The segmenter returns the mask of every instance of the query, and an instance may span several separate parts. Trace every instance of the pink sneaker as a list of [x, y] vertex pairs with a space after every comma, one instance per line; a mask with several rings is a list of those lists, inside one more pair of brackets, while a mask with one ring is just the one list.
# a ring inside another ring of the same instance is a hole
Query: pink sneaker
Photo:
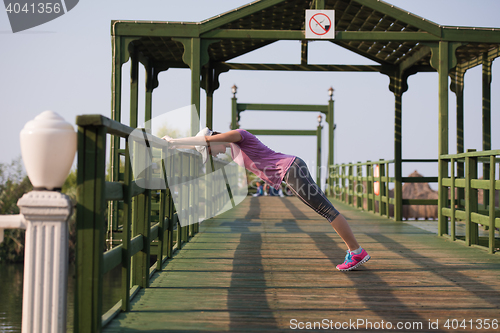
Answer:
[[347, 250], [347, 255], [346, 255], [344, 263], [336, 266], [337, 269], [341, 271], [349, 271], [357, 268], [366, 262], [371, 258], [363, 248], [360, 254], [354, 254]]

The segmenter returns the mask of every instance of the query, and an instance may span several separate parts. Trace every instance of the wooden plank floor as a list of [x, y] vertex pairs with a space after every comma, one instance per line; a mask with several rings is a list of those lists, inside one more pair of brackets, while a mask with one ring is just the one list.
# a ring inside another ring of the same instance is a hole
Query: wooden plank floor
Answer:
[[[278, 332], [296, 331], [309, 324], [319, 331], [355, 330], [359, 331], [388, 331], [389, 324], [395, 331], [399, 324], [409, 332], [498, 332], [500, 329], [479, 329], [478, 319], [500, 320], [500, 256], [487, 254], [484, 250], [471, 248], [440, 238], [429, 232], [404, 223], [397, 223], [335, 202], [337, 207], [349, 221], [360, 243], [373, 258], [358, 270], [349, 272], [338, 272], [334, 266], [344, 260], [345, 245], [327, 222], [295, 198], [262, 197], [256, 198], [249, 197], [235, 209], [201, 224], [201, 230], [175, 257], [166, 264], [163, 272], [155, 275], [149, 289], [141, 290], [132, 303], [132, 312], [121, 314], [105, 328], [105, 332], [128, 332], [145, 331], [168, 332], [245, 332], [249, 331]], [[466, 328], [453, 329], [444, 327], [447, 319], [465, 320]]]

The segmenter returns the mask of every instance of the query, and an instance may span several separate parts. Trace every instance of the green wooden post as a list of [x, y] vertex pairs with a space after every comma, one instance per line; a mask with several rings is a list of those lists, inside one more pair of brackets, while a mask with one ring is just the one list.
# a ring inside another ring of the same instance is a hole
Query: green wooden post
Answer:
[[[464, 77], [465, 71], [461, 69], [457, 66], [455, 70], [455, 74], [452, 78], [451, 90], [456, 94], [456, 122], [457, 126], [456, 133], [456, 144], [457, 154], [464, 153]], [[465, 198], [465, 193], [463, 188], [456, 188], [457, 194], [456, 196], [457, 204], [460, 209], [464, 209], [464, 205], [462, 203]], [[465, 173], [464, 168], [464, 162], [456, 160], [457, 166], [456, 178], [464, 178]]]
[[[471, 219], [472, 213], [477, 213], [478, 209], [478, 202], [477, 189], [473, 189], [471, 186], [471, 180], [477, 179], [477, 157], [466, 156], [466, 163], [465, 186], [466, 184], [465, 192], [466, 228], [466, 244], [470, 246], [478, 243], [478, 225], [472, 222]], [[476, 149], [468, 149], [467, 152], [474, 152]]]
[[106, 143], [106, 129], [102, 127], [95, 127], [91, 126], [85, 127], [79, 126], [78, 131], [78, 159], [77, 192], [78, 197], [76, 225], [77, 231], [76, 266], [76, 284], [74, 322], [74, 331], [78, 333], [101, 331], [102, 301], [103, 283], [102, 285], [105, 214], [106, 205], [105, 196], [105, 177], [106, 159], [105, 155]]
[[205, 84], [206, 96], [206, 126], [211, 129], [213, 129], [213, 94], [215, 89], [213, 84], [214, 80], [214, 69], [210, 66], [206, 66], [205, 74], [206, 78]]
[[197, 114], [192, 114], [191, 123], [191, 135], [195, 135], [199, 131], [200, 109], [200, 89], [201, 61], [201, 42], [200, 38], [191, 38], [191, 57], [190, 61], [191, 75], [191, 104], [195, 105]]
[[145, 127], [151, 134], [151, 124], [150, 120], [152, 119], [152, 103], [153, 81], [153, 76], [154, 78], [153, 69], [153, 65], [149, 59], [146, 63], [145, 70], [146, 77], [145, 78], [145, 83], [146, 87], [145, 92]]
[[403, 206], [402, 201], [402, 96], [403, 92], [401, 79], [401, 75], [394, 79], [397, 81], [394, 91], [395, 99], [395, 111], [394, 156], [394, 196], [394, 221], [402, 221], [402, 210]]
[[[484, 52], [482, 62], [482, 133], [483, 131], [482, 140], [482, 147], [483, 151], [487, 151], [491, 150], [491, 83], [492, 79], [491, 68], [492, 62], [488, 58], [488, 54]], [[485, 180], [489, 179], [490, 171], [490, 167], [489, 163], [483, 163], [483, 179]], [[488, 190], [483, 190], [483, 203], [484, 209], [487, 209], [487, 205], [489, 202], [489, 196], [491, 195]]]
[[[438, 85], [439, 91], [439, 109], [438, 132], [438, 139], [439, 143], [438, 150], [438, 155], [440, 156], [448, 153], [448, 77], [450, 65], [449, 52], [449, 42], [440, 41], [439, 44], [439, 60], [438, 71], [439, 81]], [[448, 198], [448, 191], [444, 188], [442, 183], [443, 179], [447, 177], [448, 171], [448, 164], [447, 160], [440, 160], [438, 172], [438, 190], [439, 194], [438, 203], [438, 235], [448, 234], [448, 218], [443, 214], [442, 209], [446, 206]]]
[[[335, 127], [334, 118], [334, 102], [331, 96], [328, 105], [328, 109], [327, 113], [326, 120], [328, 124], [328, 162], [329, 165], [334, 165], [334, 132], [336, 125]], [[333, 88], [332, 90], [332, 96], [333, 94]]]
[[239, 128], [238, 119], [237, 101], [236, 94], [234, 93], [232, 98], [231, 99], [231, 129], [233, 130]]
[[[130, 85], [130, 127], [137, 128], [138, 124], [138, 67], [139, 65], [137, 52], [134, 48], [131, 53], [131, 70], [130, 74], [131, 78]], [[138, 196], [132, 198], [132, 214], [131, 235], [136, 236], [138, 231], [137, 227], [138, 221], [140, 218], [138, 215]], [[131, 285], [137, 284], [137, 274], [134, 273], [137, 269], [138, 262], [137, 261], [138, 256], [137, 255], [132, 258], [130, 266], [131, 272]], [[139, 162], [140, 158], [134, 158], [134, 163]], [[133, 150], [137, 151], [136, 146]]]
[[[113, 54], [112, 71], [112, 99], [111, 103], [112, 107], [111, 114], [111, 118], [121, 123], [121, 107], [122, 55], [121, 49], [122, 47], [122, 40], [120, 37], [112, 36], [112, 43], [114, 47], [112, 49]], [[120, 147], [120, 137], [116, 135], [112, 135], [111, 138], [110, 149], [111, 147], [110, 156], [110, 181], [114, 182], [119, 180], [119, 168], [120, 160], [118, 150]], [[114, 201], [110, 201], [108, 205], [108, 238], [112, 240], [113, 231], [118, 229], [118, 202]], [[108, 249], [112, 248], [112, 244], [108, 244]]]
[[135, 48], [131, 54], [131, 71], [130, 94], [130, 127], [137, 128], [138, 124], [138, 80], [139, 64], [138, 59], [137, 52]]
[[[321, 188], [321, 145], [322, 127], [320, 122], [317, 128], [317, 164], [316, 162], [317, 168], [317, 182], [316, 180], [317, 185]], [[320, 115], [318, 119], [322, 119]]]

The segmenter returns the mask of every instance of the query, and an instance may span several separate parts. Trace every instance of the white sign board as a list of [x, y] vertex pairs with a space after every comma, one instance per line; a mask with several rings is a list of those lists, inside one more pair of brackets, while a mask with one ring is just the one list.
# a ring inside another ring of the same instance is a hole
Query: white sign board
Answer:
[[335, 10], [306, 10], [305, 21], [305, 28], [306, 26], [305, 35], [305, 39], [335, 39], [335, 31], [334, 27], [335, 23], [334, 14]]

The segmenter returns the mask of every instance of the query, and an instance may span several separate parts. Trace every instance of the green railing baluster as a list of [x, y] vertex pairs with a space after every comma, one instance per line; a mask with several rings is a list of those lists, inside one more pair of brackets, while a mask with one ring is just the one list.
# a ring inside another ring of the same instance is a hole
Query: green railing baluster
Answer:
[[363, 194], [361, 190], [363, 187], [363, 183], [361, 180], [362, 173], [361, 168], [361, 161], [357, 161], [359, 162], [356, 165], [356, 192], [355, 190], [356, 198], [356, 208], [362, 208], [363, 206], [361, 199], [362, 201], [363, 199], [359, 196]]
[[194, 236], [194, 222], [195, 224], [194, 215], [194, 210], [196, 209], [195, 202], [195, 189], [194, 178], [195, 180], [194, 173], [195, 166], [194, 159], [194, 155], [189, 154], [188, 158], [189, 162], [189, 179], [190, 183], [189, 188], [189, 236], [192, 237]]
[[382, 179], [385, 174], [385, 165], [382, 160], [380, 160], [379, 167], [379, 215], [381, 216], [385, 215], [385, 213], [384, 200], [383, 200], [385, 193], [385, 184], [382, 180]]
[[[164, 242], [166, 230], [165, 226], [166, 212], [166, 188], [165, 189], [161, 189], [160, 194], [160, 198], [159, 203], [160, 207], [159, 214], [159, 226], [158, 239], [157, 254], [156, 252], [157, 257], [156, 270], [160, 271], [162, 270], [162, 266], [164, 250]], [[167, 183], [167, 179], [165, 169], [165, 160], [166, 156], [165, 147], [161, 151], [161, 160], [160, 164], [161, 164], [160, 170], [166, 186], [168, 187]]]
[[[189, 179], [189, 157], [187, 154], [183, 154], [183, 165], [181, 169], [182, 175], [182, 181], [184, 189], [184, 195], [182, 199], [183, 200], [182, 207], [185, 215], [187, 212], [189, 217], [190, 202], [189, 204], [189, 187], [188, 183]], [[188, 232], [189, 224], [181, 227], [182, 242], [185, 243], [188, 241]]]
[[[450, 177], [451, 177], [450, 198], [451, 218], [450, 216], [451, 225], [450, 236], [452, 241], [456, 240], [456, 207], [455, 202], [456, 198], [455, 193], [455, 159], [452, 158], [450, 163], [451, 167], [450, 168], [451, 172]], [[447, 217], [445, 222], [447, 223]]]
[[132, 173], [131, 162], [129, 152], [129, 141], [127, 138], [126, 143], [125, 168], [124, 191], [124, 204], [123, 208], [124, 214], [123, 218], [122, 235], [122, 289], [121, 293], [122, 297], [122, 311], [130, 311], [130, 299], [131, 277], [131, 257], [129, 249], [130, 249], [131, 228], [132, 222]]
[[[176, 216], [175, 224], [177, 228], [176, 233], [176, 240], [177, 250], [180, 250], [182, 248], [181, 227], [178, 216], [179, 216], [179, 212], [183, 211], [182, 210], [182, 201], [183, 201], [181, 196], [179, 196], [180, 206], [175, 208], [177, 213]], [[179, 159], [178, 157], [178, 165], [175, 166], [175, 168], [176, 174], [175, 172], [176, 183], [179, 189], [179, 193], [182, 193], [181, 187], [183, 186], [181, 183], [182, 179], [181, 175], [182, 169], [182, 156], [181, 154]]]
[[342, 167], [341, 181], [342, 183], [342, 191], [341, 196], [342, 196], [341, 200], [345, 203], [349, 202], [348, 201], [348, 195], [346, 192], [346, 176], [347, 172], [346, 169], [346, 165], [343, 164]]
[[[168, 222], [167, 229], [167, 257], [170, 258], [172, 257], [173, 239], [173, 229], [175, 224], [174, 221], [174, 206], [170, 184], [169, 185], [166, 190], [166, 199], [165, 197], [166, 205], [166, 217]], [[165, 171], [166, 176], [165, 179], [171, 180], [174, 176], [174, 167], [173, 158], [167, 160], [167, 167]]]
[[354, 206], [354, 198], [353, 194], [354, 190], [354, 183], [353, 185], [354, 180], [353, 176], [354, 172], [354, 167], [352, 163], [351, 162], [348, 166], [349, 175], [348, 173], [349, 189], [348, 191], [349, 195], [349, 199], [348, 201], [351, 206]]
[[373, 164], [371, 164], [371, 161], [366, 161], [369, 163], [366, 165], [366, 169], [367, 181], [366, 180], [367, 188], [366, 190], [367, 194], [367, 210], [370, 211], [375, 212], [374, 205], [373, 206], [374, 201], [373, 194], [374, 196], [374, 191], [373, 186], [374, 188], [373, 175]]
[[386, 205], [385, 203], [386, 214], [389, 219], [390, 217], [390, 202], [389, 187], [390, 179], [389, 174], [390, 176], [389, 164], [387, 161], [385, 165], [386, 170], [385, 175], [386, 180], [385, 183], [385, 199]]
[[489, 179], [489, 254], [493, 254], [495, 250], [495, 196], [496, 198], [495, 191], [495, 174], [496, 158], [493, 154], [490, 158]]

